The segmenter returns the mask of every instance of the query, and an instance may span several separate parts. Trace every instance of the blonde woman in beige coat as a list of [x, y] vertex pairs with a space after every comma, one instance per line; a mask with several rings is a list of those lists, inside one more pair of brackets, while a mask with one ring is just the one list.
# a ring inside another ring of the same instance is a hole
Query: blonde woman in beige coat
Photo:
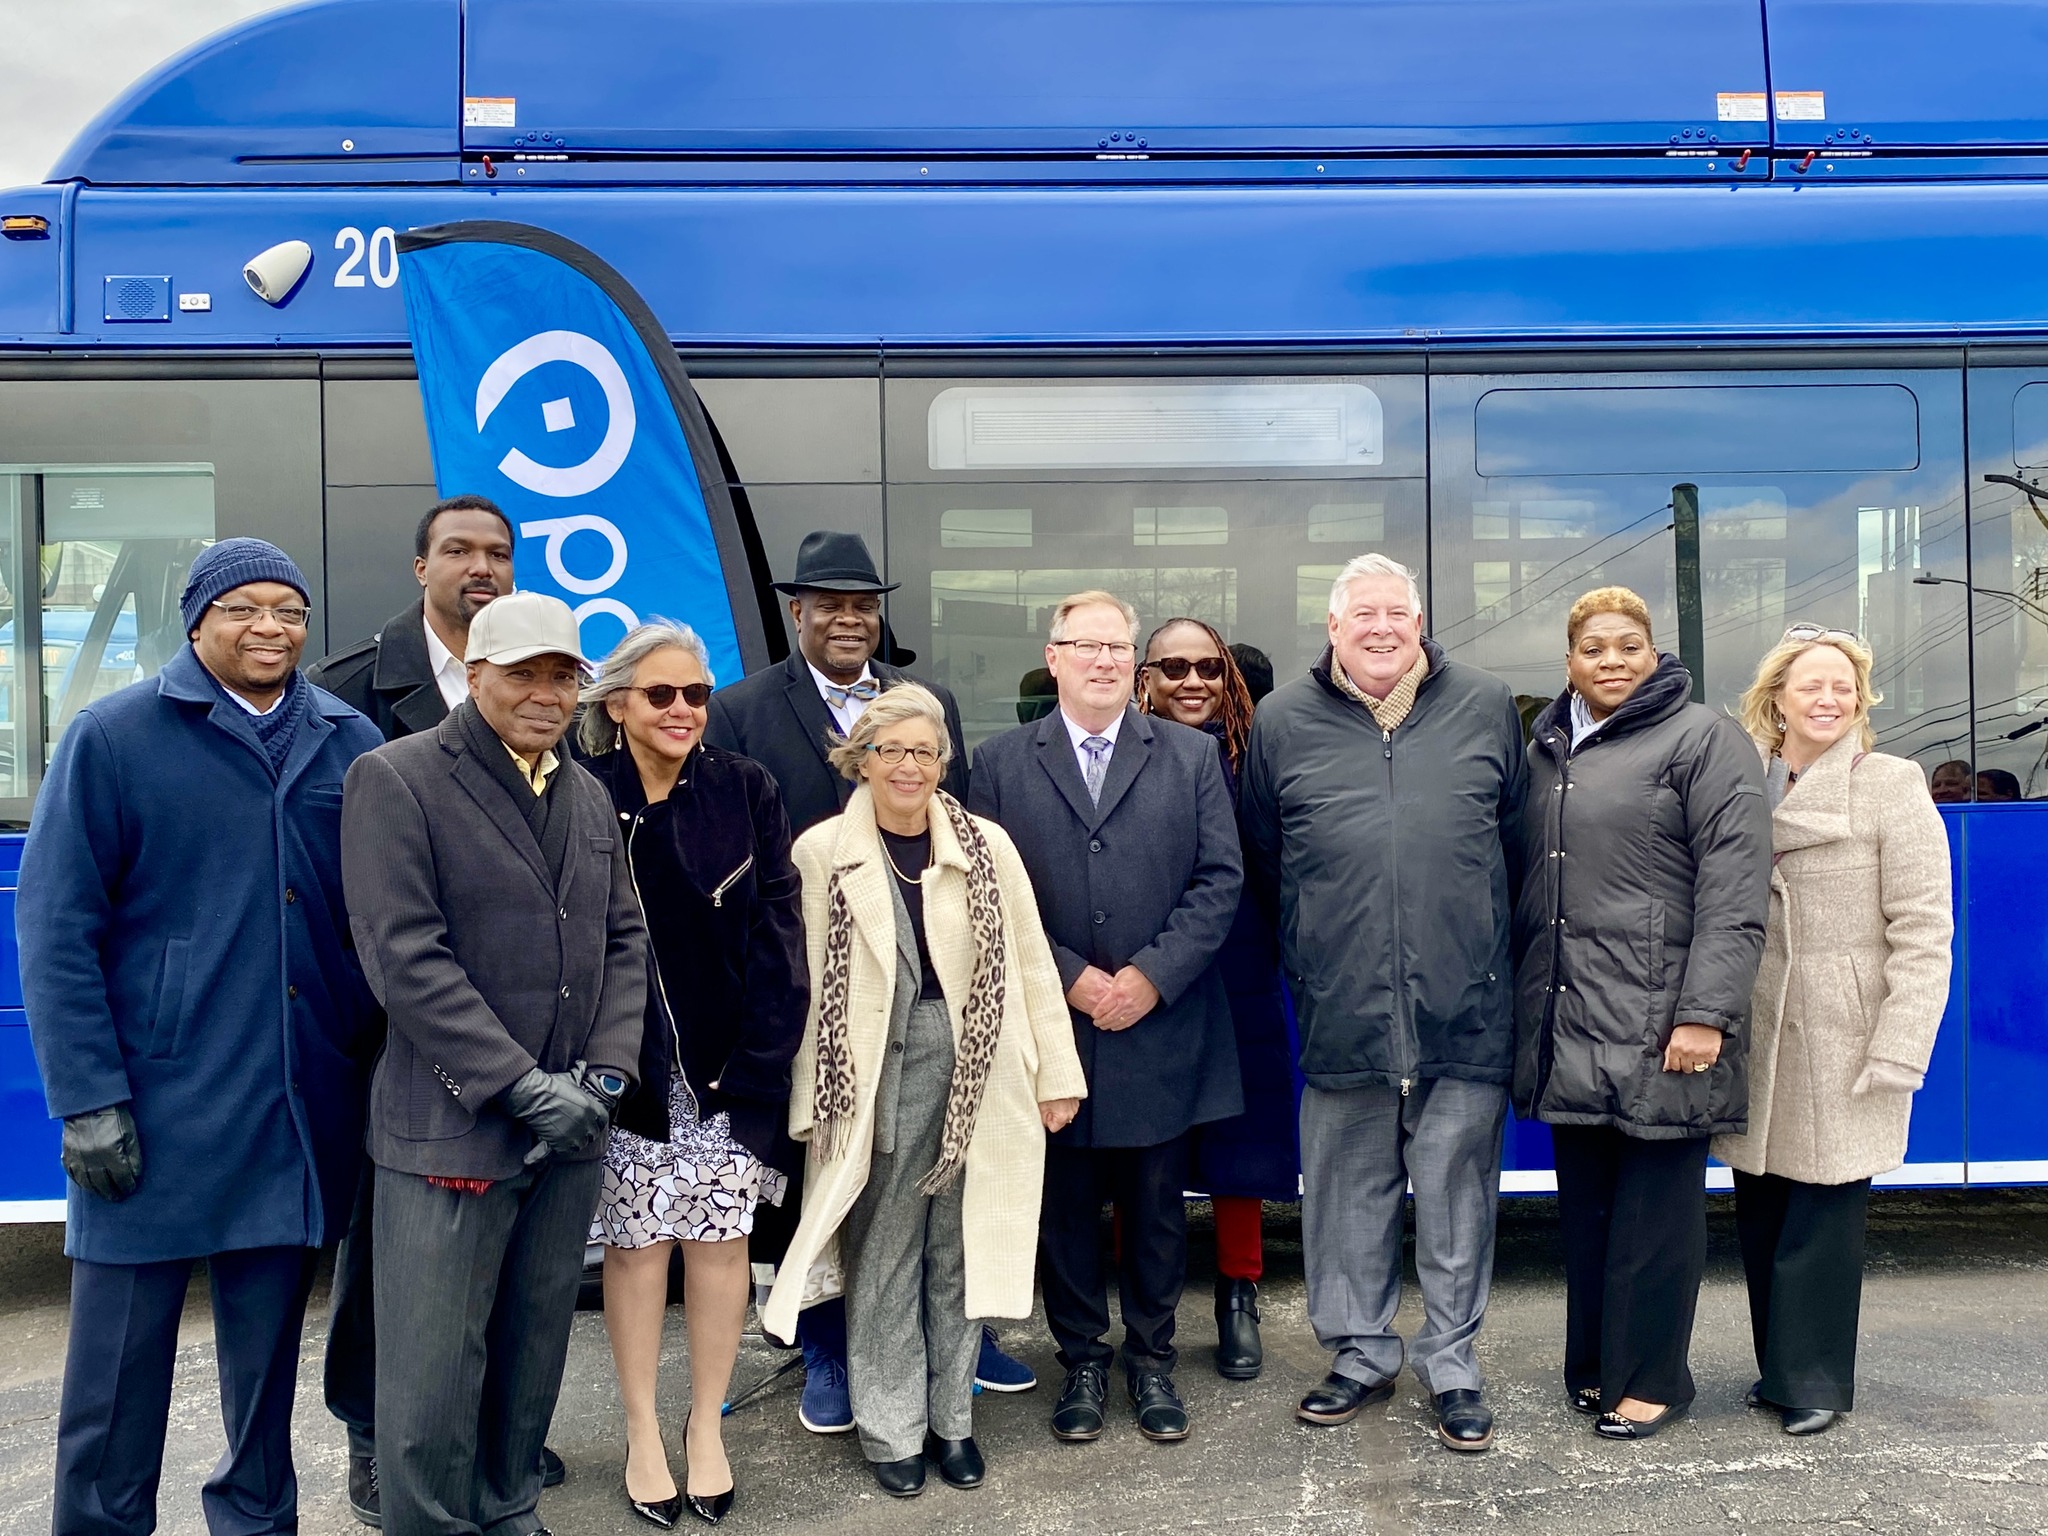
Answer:
[[1753, 1406], [1778, 1409], [1787, 1434], [1821, 1433], [1852, 1407], [1866, 1209], [1871, 1178], [1904, 1162], [1913, 1092], [1920, 1088], [1949, 992], [1952, 923], [1948, 840], [1919, 769], [1913, 762], [1873, 751], [1871, 656], [1860, 637], [1814, 625], [1796, 625], [1764, 660], [1742, 703], [1743, 722], [1767, 759], [1775, 858], [1765, 952], [1753, 997], [1748, 1134], [1715, 1138], [1712, 1150], [1735, 1170], [1738, 1233], [1748, 1282], [1759, 1380], [1748, 1395]]
[[1071, 1122], [1087, 1090], [1059, 977], [1023, 863], [1005, 832], [939, 791], [950, 740], [939, 699], [920, 686], [901, 683], [870, 703], [831, 760], [857, 787], [842, 815], [811, 828], [795, 845], [812, 978], [810, 1012], [793, 1071], [789, 1134], [809, 1146], [802, 1214], [762, 1320], [771, 1334], [792, 1337], [799, 1309], [838, 1290], [847, 1297], [850, 1398], [863, 1450], [883, 1491], [902, 1498], [922, 1492], [927, 1454], [956, 1488], [981, 1484], [985, 1468], [971, 1433], [972, 1389], [984, 1318], [1029, 1315], [1047, 1134]]

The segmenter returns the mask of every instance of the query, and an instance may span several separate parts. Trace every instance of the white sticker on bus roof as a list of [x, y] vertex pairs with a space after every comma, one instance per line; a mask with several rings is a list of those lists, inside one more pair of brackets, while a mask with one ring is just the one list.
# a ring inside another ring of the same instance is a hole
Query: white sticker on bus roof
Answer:
[[1826, 118], [1824, 91], [1777, 91], [1775, 95], [1775, 116], [1780, 121], [1820, 121]]
[[516, 97], [465, 97], [463, 107], [463, 127], [510, 128], [516, 126]]
[[1764, 92], [1720, 92], [1716, 98], [1718, 120], [1726, 122], [1741, 121], [1763, 121], [1767, 120], [1766, 96]]

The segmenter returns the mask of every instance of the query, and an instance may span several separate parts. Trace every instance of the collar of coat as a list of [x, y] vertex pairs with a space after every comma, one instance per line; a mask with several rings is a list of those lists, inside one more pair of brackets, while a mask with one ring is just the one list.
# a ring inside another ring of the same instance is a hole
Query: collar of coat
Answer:
[[1852, 834], [1851, 798], [1853, 766], [1863, 753], [1860, 729], [1850, 729], [1801, 775], [1782, 799], [1772, 816], [1773, 852], [1778, 854], [1845, 839]]
[[377, 656], [372, 685], [377, 692], [405, 692], [422, 685], [437, 686], [429, 660], [425, 636], [424, 597], [383, 625], [377, 637]]
[[[888, 882], [892, 879], [881, 842], [871, 790], [863, 783], [857, 785], [839, 818], [831, 858], [834, 871], [842, 871], [841, 884], [854, 925], [885, 966], [893, 966], [898, 944], [894, 903]], [[944, 812], [934, 803], [928, 817], [934, 868], [957, 871], [964, 881], [971, 866]]]
[[[222, 697], [213, 679], [188, 641], [160, 670], [157, 676], [159, 696], [176, 702], [232, 709], [237, 707]], [[357, 713], [342, 700], [317, 687], [312, 690], [310, 707], [313, 714], [332, 720], [350, 717]]]
[[[1677, 656], [1661, 652], [1655, 669], [1617, 709], [1612, 712], [1585, 744], [1589, 747], [1660, 722], [1684, 708], [1691, 698], [1692, 676]], [[1570, 754], [1569, 710], [1573, 692], [1569, 687], [1540, 712], [1532, 728], [1532, 738], [1555, 758]]]
[[[1447, 655], [1441, 646], [1426, 634], [1421, 641], [1423, 655], [1428, 663], [1428, 673], [1419, 680], [1409, 713], [1420, 707], [1422, 700], [1439, 685], [1448, 663]], [[1367, 708], [1348, 694], [1335, 679], [1333, 670], [1336, 665], [1333, 646], [1326, 644], [1321, 654], [1309, 671], [1327, 693], [1363, 711]], [[1366, 711], [1367, 718], [1373, 720], [1375, 729], [1379, 728], [1375, 717]]]

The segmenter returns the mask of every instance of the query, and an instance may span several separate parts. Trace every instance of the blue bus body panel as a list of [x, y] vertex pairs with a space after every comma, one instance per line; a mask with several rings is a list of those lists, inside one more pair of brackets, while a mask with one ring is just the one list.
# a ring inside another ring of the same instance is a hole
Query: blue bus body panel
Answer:
[[468, 149], [827, 152], [1066, 151], [1609, 147], [1766, 142], [1766, 122], [1718, 122], [1718, 94], [1764, 91], [1761, 15], [1751, 0], [1417, 0], [1385, 5], [1313, 0], [657, 0], [470, 0], [465, 33], [464, 93], [517, 120], [465, 127]]
[[459, 0], [319, 0], [240, 23], [172, 60], [121, 95], [62, 154], [48, 179], [153, 184], [238, 182], [452, 180], [459, 149]]
[[[97, 300], [106, 274], [170, 273], [175, 290], [211, 293], [214, 307], [147, 328], [156, 346], [404, 344], [395, 259], [351, 258], [343, 228], [365, 235], [467, 217], [509, 218], [560, 231], [620, 268], [684, 345], [1282, 342], [2000, 335], [2038, 332], [2048, 235], [2048, 185], [1865, 185], [1806, 188], [1423, 187], [1278, 189], [592, 190], [86, 191], [78, 198], [75, 335], [49, 333], [50, 296], [0, 276], [19, 308], [0, 315], [0, 342], [135, 345], [138, 327], [102, 324]], [[310, 242], [315, 267], [294, 299], [275, 310], [250, 293], [238, 274], [248, 256], [286, 238]], [[0, 242], [0, 274], [18, 262], [46, 273], [49, 242]]]
[[2048, 816], [2029, 806], [1975, 806], [1960, 817], [1966, 828], [1965, 920], [1968, 924], [1968, 1145], [1973, 1181], [2048, 1181], [2048, 988], [2048, 912], [2044, 912], [2043, 871], [2048, 869]]
[[63, 1200], [66, 1182], [58, 1160], [60, 1128], [49, 1116], [21, 1005], [18, 952], [14, 932], [16, 889], [22, 842], [21, 834], [0, 834], [0, 1202]]
[[1768, 0], [1769, 49], [1773, 90], [1808, 97], [1802, 106], [1815, 116], [1776, 115], [1775, 142], [1784, 147], [1870, 143], [1876, 151], [1899, 148], [2006, 147], [2041, 148], [2048, 140], [2038, 68], [2048, 56], [2048, 7], [2009, 0]]

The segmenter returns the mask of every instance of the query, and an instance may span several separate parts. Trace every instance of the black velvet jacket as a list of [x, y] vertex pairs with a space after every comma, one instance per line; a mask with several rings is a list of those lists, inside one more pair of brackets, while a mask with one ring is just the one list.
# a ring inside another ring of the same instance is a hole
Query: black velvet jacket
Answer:
[[704, 1119], [726, 1111], [736, 1140], [764, 1161], [774, 1157], [786, 1122], [791, 1063], [804, 1030], [809, 986], [800, 910], [800, 877], [790, 857], [791, 835], [776, 786], [764, 768], [749, 758], [700, 744], [667, 801], [649, 807], [630, 752], [622, 748], [586, 762], [609, 792], [619, 819], [647, 919], [653, 963], [638, 1085], [617, 1114], [618, 1126], [653, 1140], [669, 1140], [669, 1091], [678, 1065]]

